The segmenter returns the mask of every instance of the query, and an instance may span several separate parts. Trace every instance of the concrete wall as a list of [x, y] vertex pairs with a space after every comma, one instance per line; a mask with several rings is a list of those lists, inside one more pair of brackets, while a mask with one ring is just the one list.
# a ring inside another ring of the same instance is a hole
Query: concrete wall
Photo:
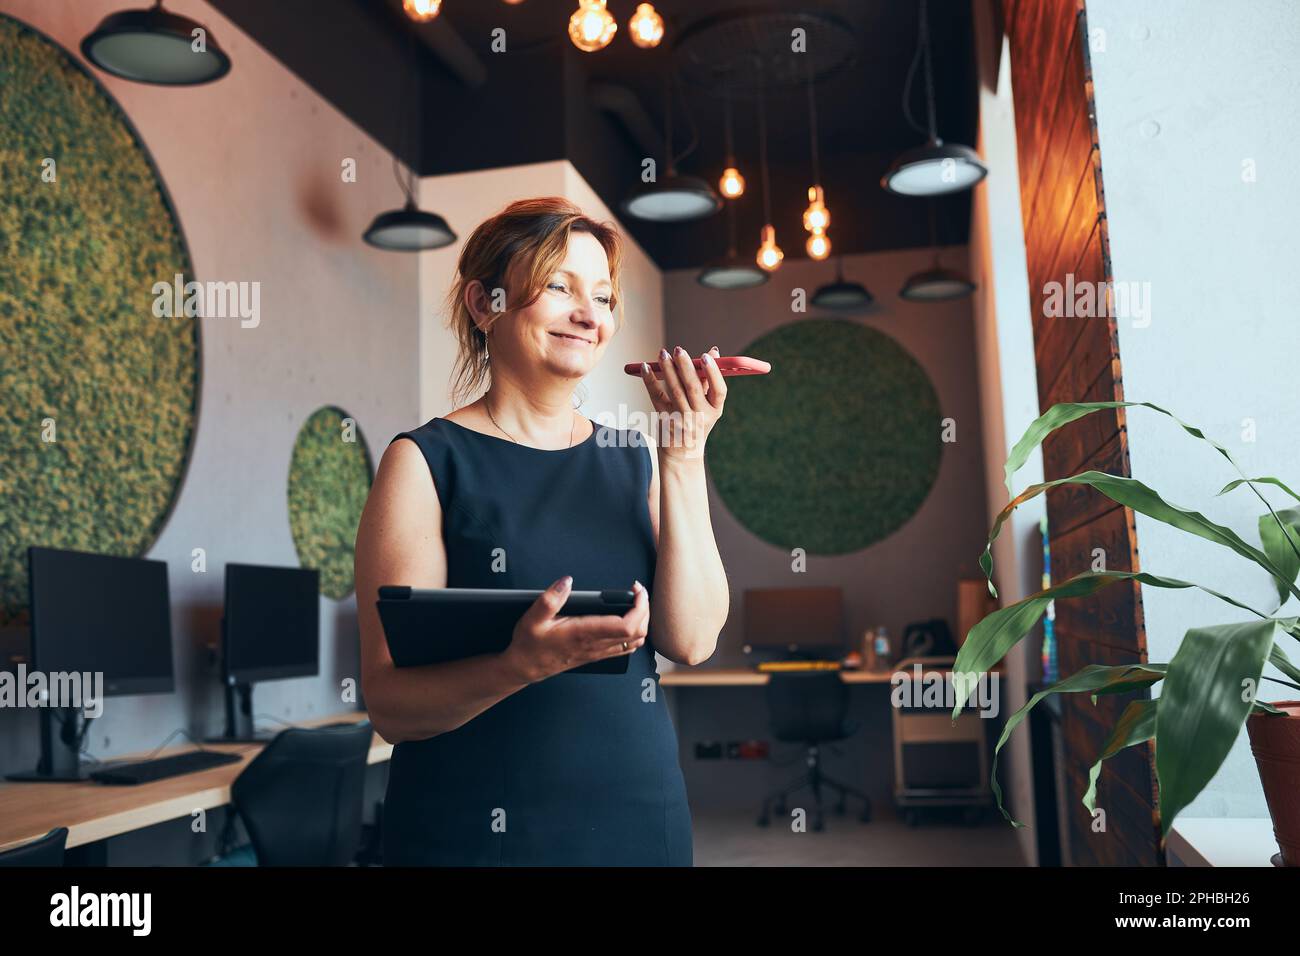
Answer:
[[[1300, 7], [1288, 0], [1261, 0], [1228, 6], [1207, 0], [1088, 0], [1087, 9], [1114, 281], [1149, 283], [1150, 319], [1120, 317], [1118, 328], [1126, 398], [1158, 403], [1226, 445], [1250, 475], [1274, 474], [1291, 484], [1300, 479], [1300, 431], [1295, 427], [1300, 385], [1295, 369], [1296, 315], [1290, 294], [1295, 267], [1294, 211], [1300, 208], [1300, 184], [1292, 169], [1300, 131], [1295, 105], [1300, 96]], [[1236, 474], [1212, 449], [1189, 438], [1170, 420], [1141, 408], [1127, 415], [1132, 474], [1180, 505], [1195, 508], [1257, 542], [1256, 516], [1264, 508], [1245, 488], [1217, 500], [1213, 495]], [[1276, 600], [1266, 573], [1228, 551], [1137, 515], [1142, 570], [1203, 583], [1267, 612]], [[1143, 600], [1150, 660], [1167, 661], [1192, 626], [1242, 620], [1244, 616], [1207, 595], [1144, 588]], [[1257, 817], [1268, 813], [1244, 729], [1222, 769], [1183, 815]], [[1264, 700], [1295, 698], [1290, 689], [1264, 682]], [[1286, 504], [1284, 497], [1266, 492], [1276, 507]]]
[[[231, 74], [210, 86], [172, 89], [122, 81], [90, 68], [125, 110], [154, 157], [185, 233], [198, 280], [261, 282], [261, 324], [243, 329], [237, 319], [203, 318], [201, 392], [192, 456], [170, 519], [146, 557], [169, 562], [177, 693], [109, 699], [90, 733], [87, 750], [96, 757], [152, 749], [177, 728], [219, 733], [224, 712], [217, 671], [208, 669], [203, 645], [217, 638], [226, 562], [298, 565], [288, 520], [286, 486], [291, 450], [300, 425], [318, 406], [335, 403], [354, 415], [376, 459], [387, 437], [414, 422], [418, 412], [416, 262], [412, 257], [372, 250], [359, 237], [375, 213], [400, 204], [389, 155], [211, 7], [197, 0], [170, 0], [168, 9], [200, 20], [234, 61]], [[254, 711], [289, 721], [345, 710], [339, 681], [358, 676], [355, 598], [321, 599], [321, 675], [257, 685]], [[34, 26], [73, 52], [105, 15], [124, 6], [116, 0], [0, 0], [0, 10]], [[31, 768], [37, 757], [37, 715], [22, 710], [0, 713], [0, 772]], [[190, 571], [193, 548], [206, 549], [207, 573]], [[343, 159], [356, 159], [357, 182], [342, 182]]]

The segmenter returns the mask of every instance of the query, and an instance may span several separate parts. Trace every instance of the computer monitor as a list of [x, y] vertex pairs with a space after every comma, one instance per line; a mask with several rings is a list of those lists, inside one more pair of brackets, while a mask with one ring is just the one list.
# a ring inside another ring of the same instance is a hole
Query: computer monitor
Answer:
[[67, 688], [73, 675], [90, 675], [91, 687], [83, 689], [81, 706], [69, 706], [66, 701], [47, 701], [40, 711], [40, 758], [35, 772], [9, 775], [11, 780], [72, 781], [87, 779], [80, 763], [80, 751], [93, 714], [86, 710], [100, 704], [89, 700], [86, 695], [115, 696], [173, 692], [174, 686], [168, 571], [166, 562], [34, 546], [28, 548], [31, 659], [32, 671], [44, 675], [47, 689]]
[[746, 590], [744, 596], [744, 642], [753, 651], [780, 652], [787, 656], [802, 657], [822, 655], [841, 656], [844, 646], [843, 595], [840, 587], [808, 587], [804, 588], [771, 588]]
[[28, 551], [33, 669], [48, 674], [58, 672], [102, 672], [104, 696], [174, 692], [171, 622], [167, 563], [160, 561], [31, 546]]
[[314, 569], [229, 563], [226, 567], [223, 649], [224, 674], [238, 684], [315, 675], [319, 672], [319, 571]]
[[271, 740], [272, 731], [255, 732], [253, 725], [252, 686], [255, 682], [317, 675], [319, 671], [319, 630], [320, 620], [319, 571], [315, 569], [231, 563], [226, 566], [224, 615], [222, 623], [222, 654], [226, 701], [226, 725], [224, 734], [211, 740], [222, 742]]

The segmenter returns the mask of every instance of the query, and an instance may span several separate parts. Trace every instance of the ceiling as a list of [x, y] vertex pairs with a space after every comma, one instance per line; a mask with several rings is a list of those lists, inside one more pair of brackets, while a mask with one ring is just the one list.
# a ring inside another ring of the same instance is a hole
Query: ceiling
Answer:
[[[968, 238], [970, 192], [930, 201], [887, 194], [878, 183], [896, 154], [925, 140], [902, 113], [903, 88], [916, 50], [919, 3], [914, 0], [780, 0], [660, 0], [655, 5], [667, 23], [665, 41], [653, 50], [638, 49], [625, 34], [637, 0], [608, 0], [620, 30], [607, 48], [591, 54], [576, 50], [564, 32], [577, 0], [529, 0], [514, 6], [499, 0], [444, 0], [442, 15], [429, 24], [415, 24], [402, 15], [398, 0], [209, 0], [222, 12], [355, 123], [426, 176], [568, 158], [612, 209], [639, 184], [643, 158], [653, 155], [662, 165], [667, 77], [673, 76], [672, 144], [679, 172], [716, 182], [725, 162], [725, 103], [732, 103], [735, 154], [748, 190], [734, 205], [739, 250], [755, 250], [764, 216], [759, 159], [758, 95], [752, 95], [754, 51], [784, 51], [791, 23], [807, 24], [807, 59], [785, 58], [785, 67], [829, 71], [814, 84], [820, 160], [836, 255], [930, 246], [932, 212], [938, 244], [961, 244]], [[780, 66], [769, 59], [765, 97], [772, 213], [779, 243], [790, 258], [804, 257], [801, 217], [812, 176], [807, 82], [781, 86]], [[947, 141], [975, 145], [977, 107], [970, 0], [931, 0], [929, 14], [938, 132]], [[696, 267], [726, 252], [729, 221], [725, 212], [702, 221], [672, 225], [646, 224], [621, 215], [622, 224], [663, 269]], [[912, 89], [913, 116], [924, 125], [924, 76], [918, 71]], [[474, 224], [451, 223], [462, 234]], [[436, 193], [425, 205], [437, 212]]]

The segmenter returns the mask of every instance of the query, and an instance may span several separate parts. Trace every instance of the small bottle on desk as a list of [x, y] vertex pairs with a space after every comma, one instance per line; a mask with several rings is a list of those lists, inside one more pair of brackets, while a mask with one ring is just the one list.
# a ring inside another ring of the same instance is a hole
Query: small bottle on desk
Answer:
[[874, 669], [884, 670], [889, 668], [892, 664], [892, 654], [888, 632], [884, 625], [879, 625], [876, 630], [875, 636], [873, 640], [873, 656], [875, 661]]

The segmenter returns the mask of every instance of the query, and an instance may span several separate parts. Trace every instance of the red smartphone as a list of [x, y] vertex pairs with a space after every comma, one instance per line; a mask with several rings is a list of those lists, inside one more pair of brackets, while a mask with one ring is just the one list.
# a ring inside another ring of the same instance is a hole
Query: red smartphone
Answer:
[[[715, 357], [714, 361], [723, 377], [768, 374], [771, 369], [770, 363], [746, 356]], [[708, 373], [701, 357], [692, 360], [696, 370], [701, 379], [707, 379]], [[625, 366], [625, 372], [630, 375], [641, 376], [641, 363], [630, 363]], [[656, 378], [663, 379], [663, 374], [658, 361], [648, 363]]]

